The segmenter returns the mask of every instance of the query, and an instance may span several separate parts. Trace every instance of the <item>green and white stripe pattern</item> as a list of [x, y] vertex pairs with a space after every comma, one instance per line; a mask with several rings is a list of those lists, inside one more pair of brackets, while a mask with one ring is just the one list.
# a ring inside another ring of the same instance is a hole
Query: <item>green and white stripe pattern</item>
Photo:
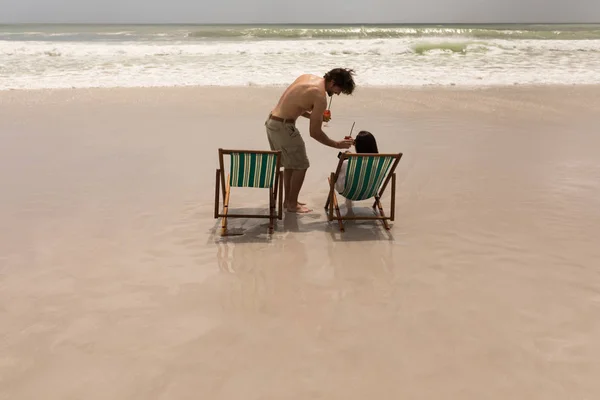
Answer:
[[357, 156], [353, 157], [349, 157], [344, 191], [341, 195], [350, 200], [358, 201], [371, 198], [378, 194], [378, 192], [388, 171], [394, 160], [393, 157]]
[[247, 152], [249, 153], [231, 153], [230, 180], [230, 185], [234, 187], [249, 187], [264, 188], [273, 187], [274, 179], [276, 172], [276, 156], [273, 154], [260, 154]]

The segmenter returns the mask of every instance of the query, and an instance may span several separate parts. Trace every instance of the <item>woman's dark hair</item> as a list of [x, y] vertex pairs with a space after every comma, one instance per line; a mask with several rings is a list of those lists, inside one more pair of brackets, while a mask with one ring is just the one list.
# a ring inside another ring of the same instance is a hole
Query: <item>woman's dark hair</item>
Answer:
[[355, 83], [353, 79], [354, 70], [346, 68], [335, 68], [326, 73], [324, 76], [326, 82], [333, 81], [334, 84], [342, 89], [342, 93], [349, 95], [354, 91], [355, 87]]
[[378, 149], [376, 140], [374, 136], [370, 132], [366, 131], [360, 131], [357, 135], [354, 143], [355, 147], [357, 153], [378, 153]]

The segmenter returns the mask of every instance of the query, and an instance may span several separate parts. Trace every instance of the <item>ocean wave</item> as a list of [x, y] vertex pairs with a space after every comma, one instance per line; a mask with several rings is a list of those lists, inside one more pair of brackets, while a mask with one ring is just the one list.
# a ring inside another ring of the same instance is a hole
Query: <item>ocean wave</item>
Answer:
[[108, 86], [168, 86], [184, 84], [207, 85], [244, 85], [249, 81], [259, 85], [284, 84], [299, 70], [320, 74], [334, 66], [348, 66], [356, 69], [361, 85], [502, 84], [583, 83], [600, 83], [600, 40], [565, 41], [449, 38], [440, 36], [428, 38], [374, 39], [290, 40], [142, 42], [137, 41], [103, 42], [0, 41], [0, 59], [5, 59], [6, 63], [0, 63], [0, 89]]
[[431, 38], [422, 40], [395, 39], [383, 42], [376, 40], [367, 41], [351, 40], [341, 43], [335, 41], [318, 43], [302, 41], [268, 41], [239, 43], [233, 42], [178, 43], [174, 44], [161, 42], [150, 43], [128, 42], [115, 43], [55, 42], [0, 42], [0, 56], [21, 57], [29, 57], [60, 56], [83, 61], [95, 59], [165, 57], [197, 57], [201, 58], [229, 56], [254, 56], [259, 57], [272, 55], [291, 54], [308, 57], [327, 55], [337, 57], [351, 56], [358, 57], [383, 57], [414, 54], [424, 56], [438, 53], [451, 54], [478, 54], [482, 55], [486, 53], [530, 56], [557, 55], [563, 54], [567, 56], [581, 53], [600, 54], [600, 41], [540, 41], [532, 40], [516, 42], [503, 40], [451, 40], [447, 38]]
[[36, 26], [22, 29], [0, 25], [0, 40], [16, 41], [20, 40], [59, 41], [100, 41], [104, 40], [117, 41], [183, 41], [192, 42], [215, 41], [290, 40], [359, 40], [415, 39], [430, 38], [498, 40], [600, 40], [600, 24], [590, 25], [476, 25], [471, 26], [461, 25], [430, 25], [414, 26], [400, 25], [328, 26], [324, 25], [314, 26], [289, 25], [285, 26], [259, 25], [242, 26], [236, 25], [214, 26], [137, 26], [133, 25], [115, 26], [96, 26], [92, 25], [74, 26]]
[[414, 52], [421, 55], [427, 52], [435, 50], [439, 50], [443, 52], [448, 52], [466, 54], [469, 43], [421, 43], [413, 47]]
[[45, 51], [44, 54], [51, 57], [60, 57], [62, 55], [59, 51], [53, 50], [48, 50], [50, 51]]
[[273, 28], [258, 27], [248, 28], [226, 28], [219, 27], [212, 29], [204, 29], [187, 33], [188, 38], [204, 39], [230, 39], [234, 38], [243, 39], [380, 39], [403, 38], [444, 37], [450, 38], [458, 37], [486, 39], [559, 40], [589, 40], [600, 39], [600, 29], [578, 30], [523, 30], [505, 29], [471, 28], [425, 27], [421, 28], [411, 27], [349, 27], [327, 28], [293, 28], [289, 27]]

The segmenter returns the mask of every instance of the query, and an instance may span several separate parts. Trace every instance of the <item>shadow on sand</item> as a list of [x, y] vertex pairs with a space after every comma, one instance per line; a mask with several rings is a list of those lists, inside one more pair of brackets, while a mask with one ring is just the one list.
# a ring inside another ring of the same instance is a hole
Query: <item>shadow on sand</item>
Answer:
[[[393, 230], [393, 223], [390, 231], [385, 230], [380, 221], [344, 221], [345, 232], [341, 232], [337, 221], [328, 222], [326, 210], [322, 209], [317, 209], [307, 214], [300, 214], [284, 212], [282, 220], [277, 220], [273, 234], [268, 234], [268, 219], [229, 218], [226, 236], [221, 236], [221, 218], [217, 219], [210, 230], [211, 236], [209, 240], [214, 243], [228, 242], [237, 243], [262, 243], [284, 238], [291, 233], [314, 232], [328, 233], [334, 242], [394, 241]], [[352, 213], [360, 215], [372, 215], [372, 210], [367, 207], [356, 207], [352, 210], [348, 210], [344, 207], [341, 211], [343, 215], [347, 213]], [[263, 210], [253, 208], [237, 209], [236, 213], [252, 214], [267, 213]]]

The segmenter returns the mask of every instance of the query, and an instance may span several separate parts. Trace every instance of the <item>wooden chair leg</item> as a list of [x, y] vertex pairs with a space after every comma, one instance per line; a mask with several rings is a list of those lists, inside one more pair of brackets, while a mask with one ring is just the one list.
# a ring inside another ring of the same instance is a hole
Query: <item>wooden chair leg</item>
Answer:
[[272, 234], [274, 230], [274, 222], [276, 213], [275, 206], [276, 200], [275, 195], [274, 193], [270, 191], [269, 194], [269, 205], [270, 203], [269, 212], [269, 234]]
[[220, 190], [219, 191], [220, 185], [220, 179], [219, 181], [220, 175], [220, 169], [216, 169], [216, 176], [215, 195], [214, 216], [215, 219], [219, 218], [218, 217], [219, 204], [219, 200]]
[[326, 211], [326, 214], [328, 221], [332, 221], [332, 215], [333, 217], [332, 208], [333, 204], [331, 200], [333, 195], [331, 189], [331, 185], [332, 177], [331, 174], [328, 178], [328, 182], [330, 187], [329, 190], [325, 207]]
[[[376, 203], [379, 209], [380, 216], [385, 218], [385, 216], [381, 202], [379, 197], [376, 197]], [[383, 219], [381, 220], [386, 230], [390, 230], [389, 224], [388, 223], [386, 219]]]
[[333, 201], [332, 201], [335, 195], [335, 182], [333, 181], [335, 173], [331, 173], [331, 174], [328, 180], [330, 185], [330, 190], [328, 200], [329, 211], [328, 214], [328, 220], [331, 221], [333, 220]]
[[284, 175], [283, 174], [283, 170], [278, 173], [280, 174], [279, 183], [279, 191], [278, 204], [279, 202], [278, 219], [282, 221], [283, 201], [283, 185], [284, 187], [283, 179]]
[[395, 220], [395, 201], [396, 201], [395, 197], [396, 193], [396, 174], [394, 173], [392, 177], [392, 181], [391, 192], [392, 190], [391, 197], [391, 203], [390, 220], [393, 221]]
[[223, 209], [223, 213], [224, 215], [222, 221], [222, 230], [221, 235], [225, 235], [227, 231], [227, 216], [230, 197], [230, 190], [229, 177], [228, 175], [227, 180], [225, 193], [225, 197]]
[[[333, 192], [331, 197], [331, 201], [330, 203], [331, 205], [335, 210], [339, 226], [341, 232], [344, 232], [344, 227], [342, 219], [337, 200], [337, 196], [336, 196], [335, 192]], [[329, 178], [329, 182], [331, 183], [332, 178]], [[331, 217], [330, 221], [334, 218], [332, 217]]]

